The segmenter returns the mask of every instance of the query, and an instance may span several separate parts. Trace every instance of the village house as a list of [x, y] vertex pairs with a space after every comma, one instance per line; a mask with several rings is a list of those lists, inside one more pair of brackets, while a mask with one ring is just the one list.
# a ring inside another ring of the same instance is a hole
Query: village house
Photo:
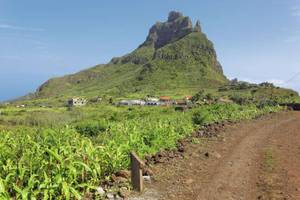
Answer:
[[90, 103], [98, 103], [102, 102], [102, 98], [98, 96], [97, 97], [91, 98], [88, 100]]
[[121, 100], [118, 104], [118, 105], [129, 106], [138, 105], [142, 106], [146, 104], [146, 102], [142, 100]]
[[126, 106], [130, 105], [130, 100], [122, 100], [118, 102], [117, 105], [124, 106]]
[[146, 99], [146, 105], [152, 106], [156, 106], [161, 105], [161, 104], [158, 98], [153, 97], [149, 97], [147, 98]]
[[162, 105], [172, 105], [173, 103], [172, 99], [170, 98], [172, 97], [165, 96], [161, 96], [159, 100], [160, 101]]
[[67, 106], [83, 106], [87, 104], [87, 100], [83, 98], [81, 98], [75, 97], [77, 98], [72, 98], [68, 100], [67, 104], [69, 105]]
[[132, 101], [132, 105], [141, 105], [142, 106], [146, 104], [146, 102], [142, 100], [132, 100], [131, 103]]
[[148, 101], [151, 102], [158, 102], [159, 100], [159, 98], [153, 97], [147, 97], [146, 100], [147, 103]]
[[17, 105], [16, 108], [25, 108], [27, 106], [23, 105]]
[[176, 105], [182, 106], [186, 106], [187, 105], [187, 101], [185, 100], [176, 100]]
[[158, 106], [163, 104], [159, 101], [148, 101], [147, 100], [146, 105], [151, 106]]
[[181, 106], [191, 106], [193, 104], [191, 100], [192, 97], [184, 97], [184, 99], [180, 100], [176, 100], [176, 105]]
[[143, 105], [152, 106], [167, 106], [171, 105], [186, 106], [190, 105], [192, 102], [191, 103], [192, 96], [188, 96], [183, 98], [182, 100], [178, 100], [176, 101], [171, 98], [172, 97], [166, 96], [162, 96], [159, 98], [151, 97], [147, 97], [144, 102], [144, 100], [122, 100], [117, 103], [117, 105], [130, 106], [136, 105], [145, 106]]
[[192, 101], [193, 96], [186, 96], [185, 99], [187, 101]]

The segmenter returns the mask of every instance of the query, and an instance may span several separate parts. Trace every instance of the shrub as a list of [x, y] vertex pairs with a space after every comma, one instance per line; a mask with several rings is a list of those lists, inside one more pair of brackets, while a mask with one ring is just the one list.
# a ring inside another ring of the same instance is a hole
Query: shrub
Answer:
[[257, 106], [257, 108], [262, 109], [268, 106], [275, 106], [279, 104], [275, 101], [273, 100], [262, 100], [262, 102], [261, 100]]
[[249, 104], [253, 102], [253, 100], [248, 97], [237, 94], [235, 94], [231, 96], [230, 99], [234, 102], [240, 105], [244, 105]]
[[204, 111], [198, 110], [197, 111], [193, 113], [192, 120], [194, 125], [202, 125], [206, 123], [208, 119], [208, 113]]
[[77, 131], [79, 133], [86, 136], [97, 136], [98, 134], [106, 131], [108, 127], [107, 122], [103, 121], [88, 121], [79, 123], [75, 125], [75, 128]]

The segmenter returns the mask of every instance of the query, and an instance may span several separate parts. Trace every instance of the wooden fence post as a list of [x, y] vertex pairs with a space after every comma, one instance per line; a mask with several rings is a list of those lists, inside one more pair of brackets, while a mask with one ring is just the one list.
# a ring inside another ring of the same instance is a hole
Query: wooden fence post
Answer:
[[135, 152], [131, 152], [130, 154], [131, 162], [131, 178], [133, 189], [139, 192], [142, 192], [143, 190], [143, 176], [142, 172], [145, 165], [143, 161], [137, 156]]

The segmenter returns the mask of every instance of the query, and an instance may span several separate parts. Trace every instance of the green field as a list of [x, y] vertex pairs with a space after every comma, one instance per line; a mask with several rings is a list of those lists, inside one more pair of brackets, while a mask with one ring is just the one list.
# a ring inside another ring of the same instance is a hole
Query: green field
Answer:
[[29, 107], [25, 108], [6, 107], [1, 109], [0, 122], [1, 131], [0, 144], [0, 199], [14, 198], [21, 199], [79, 199], [87, 193], [95, 194], [95, 189], [109, 179], [112, 174], [122, 169], [127, 169], [129, 165], [128, 155], [130, 151], [135, 151], [142, 157], [149, 154], [153, 154], [163, 149], [175, 149], [177, 141], [190, 135], [199, 127], [207, 123], [230, 120], [236, 121], [246, 119], [250, 119], [269, 112], [276, 112], [283, 109], [277, 106], [264, 106], [259, 108], [253, 104], [244, 105], [230, 104], [217, 104], [198, 106], [186, 112], [176, 112], [173, 107], [118, 107], [105, 104], [99, 104], [78, 108], [74, 108], [68, 111], [66, 107], [46, 108]]

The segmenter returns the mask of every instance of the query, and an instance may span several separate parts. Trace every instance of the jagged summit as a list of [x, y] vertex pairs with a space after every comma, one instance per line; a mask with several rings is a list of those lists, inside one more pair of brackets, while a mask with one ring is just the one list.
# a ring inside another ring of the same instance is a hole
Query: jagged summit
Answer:
[[168, 18], [168, 22], [171, 22], [176, 20], [176, 19], [184, 17], [182, 13], [175, 11], [171, 11], [169, 14]]
[[197, 32], [201, 32], [202, 31], [201, 27], [200, 22], [198, 19], [194, 28], [194, 31]]
[[142, 46], [147, 45], [152, 45], [156, 48], [159, 48], [169, 43], [177, 40], [193, 32], [193, 31], [200, 32], [201, 32], [200, 22], [198, 20], [195, 27], [193, 27], [192, 20], [188, 17], [183, 15], [182, 13], [174, 11], [169, 12], [168, 20], [165, 22], [158, 22], [154, 25], [151, 28], [149, 32], [148, 36], [146, 40], [143, 44]]

